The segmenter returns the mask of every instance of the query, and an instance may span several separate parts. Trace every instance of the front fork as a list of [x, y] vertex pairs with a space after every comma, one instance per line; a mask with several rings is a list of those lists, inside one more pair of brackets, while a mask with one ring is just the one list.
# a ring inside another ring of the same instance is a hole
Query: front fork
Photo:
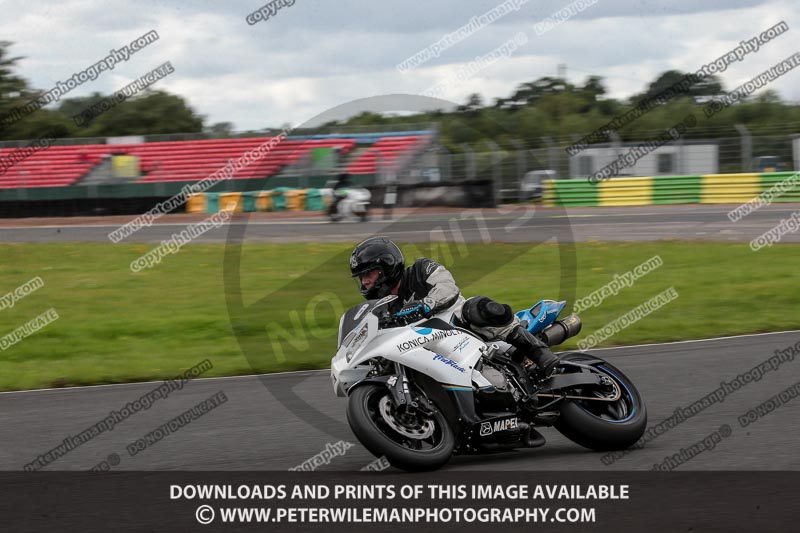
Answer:
[[420, 395], [415, 399], [410, 392], [409, 383], [404, 366], [396, 362], [394, 364], [395, 374], [389, 377], [386, 382], [390, 392], [392, 401], [396, 410], [400, 411], [404, 411], [409, 414], [413, 414], [418, 411], [427, 416], [432, 416], [436, 410], [424, 396]]
[[[451, 390], [446, 393], [439, 383], [432, 381], [428, 383], [422, 382], [415, 383], [422, 393], [415, 396], [410, 395], [409, 383], [404, 366], [395, 361], [394, 366], [395, 375], [389, 376], [386, 382], [396, 409], [404, 409], [406, 413], [412, 414], [418, 412], [430, 418], [440, 410], [428, 400], [428, 395], [433, 394], [434, 398], [441, 407], [443, 415], [456, 434], [457, 447], [459, 446], [463, 435], [478, 423], [478, 419], [475, 413], [474, 397], [472, 391]], [[428, 389], [433, 386], [433, 390]]]

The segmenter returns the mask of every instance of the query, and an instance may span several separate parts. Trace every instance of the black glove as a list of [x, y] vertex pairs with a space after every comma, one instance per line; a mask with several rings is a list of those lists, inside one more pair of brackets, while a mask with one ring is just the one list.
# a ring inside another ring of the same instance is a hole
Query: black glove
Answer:
[[424, 318], [428, 318], [432, 316], [432, 308], [427, 304], [419, 300], [412, 300], [405, 304], [394, 316], [396, 322], [403, 324], [408, 324]]

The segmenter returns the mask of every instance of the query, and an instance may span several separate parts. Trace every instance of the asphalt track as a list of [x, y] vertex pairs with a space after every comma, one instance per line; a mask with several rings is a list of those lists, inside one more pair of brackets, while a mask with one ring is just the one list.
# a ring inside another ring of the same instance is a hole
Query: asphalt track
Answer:
[[[667, 239], [732, 242], [749, 242], [800, 210], [797, 204], [774, 204], [762, 208], [735, 222], [730, 221], [727, 215], [736, 205], [696, 205], [611, 208], [543, 208], [532, 205], [480, 210], [434, 209], [404, 210], [384, 221], [380, 209], [370, 222], [363, 223], [351, 222], [331, 223], [321, 216], [280, 217], [281, 213], [261, 213], [235, 216], [229, 226], [215, 227], [193, 240], [198, 243], [217, 243], [229, 241], [262, 242], [353, 242], [379, 233], [404, 242], [425, 242], [455, 238], [468, 242], [526, 242], [544, 240], [555, 235], [559, 242], [584, 241], [649, 241]], [[0, 242], [110, 242], [108, 234], [135, 217], [92, 217], [81, 219], [0, 221]], [[207, 215], [166, 215], [149, 227], [145, 227], [120, 242], [160, 242], [185, 229], [188, 224], [203, 220]], [[800, 243], [800, 232], [789, 232], [781, 238], [782, 243]]]
[[[118, 470], [284, 470], [298, 465], [343, 439], [355, 445], [318, 470], [358, 470], [375, 459], [355, 440], [345, 421], [345, 400], [333, 395], [327, 370], [257, 376], [198, 379], [77, 448], [47, 466], [47, 470], [88, 470], [113, 454], [119, 458]], [[465, 241], [529, 241], [554, 235], [560, 240], [641, 241], [675, 239], [748, 242], [793, 214], [799, 207], [785, 204], [764, 207], [735, 223], [725, 216], [734, 206], [676, 206], [666, 207], [542, 209], [530, 206], [497, 210], [441, 210], [437, 212], [397, 213], [392, 221], [330, 224], [319, 217], [282, 218], [261, 215], [234, 222], [234, 228], [216, 228], [201, 236], [196, 242], [224, 242], [233, 236], [251, 242], [354, 241], [379, 232], [407, 242], [425, 242], [441, 237], [441, 228], [455, 230]], [[800, 400], [792, 400], [743, 429], [737, 418], [798, 381], [800, 361], [793, 360], [736, 391], [638, 449], [608, 465], [601, 461], [603, 455], [585, 450], [549, 428], [541, 430], [548, 441], [546, 447], [483, 456], [455, 457], [446, 468], [456, 470], [647, 470], [727, 424], [733, 434], [679, 467], [683, 470], [800, 470], [800, 456], [796, 452], [800, 434]], [[800, 340], [799, 331], [697, 341], [596, 350], [631, 377], [646, 399], [651, 427], [718, 388], [722, 380], [729, 381]], [[65, 437], [77, 434], [158, 386], [153, 383], [0, 393], [0, 470], [21, 470], [25, 464], [60, 444]], [[108, 234], [127, 220], [121, 217], [60, 221], [2, 220], [0, 242], [108, 242]], [[132, 457], [125, 447], [220, 390], [229, 401]], [[170, 215], [122, 242], [159, 242], [205, 216]], [[788, 232], [781, 242], [800, 242], [800, 235]]]
[[[355, 445], [318, 470], [357, 471], [375, 459], [354, 438], [345, 421], [345, 399], [334, 397], [327, 370], [257, 376], [198, 379], [117, 425], [47, 466], [47, 470], [87, 470], [114, 453], [120, 457], [116, 470], [283, 470], [294, 467], [342, 439]], [[799, 381], [800, 361], [798, 356], [742, 387], [635, 451], [608, 466], [601, 461], [603, 454], [589, 451], [567, 440], [550, 427], [541, 431], [548, 441], [544, 447], [482, 456], [455, 457], [445, 468], [453, 470], [498, 470], [505, 471], [646, 470], [727, 424], [733, 434], [680, 466], [679, 470], [800, 470], [797, 444], [800, 439], [800, 399], [791, 400], [743, 429], [737, 422], [739, 416]], [[730, 381], [771, 357], [775, 351], [785, 349], [800, 341], [799, 331], [597, 350], [598, 354], [620, 368], [635, 382], [647, 403], [650, 427], [719, 388], [721, 380]], [[113, 409], [119, 410], [159, 384], [144, 383], [5, 393], [0, 394], [0, 470], [21, 470], [24, 464], [104, 418]], [[126, 451], [127, 445], [220, 390], [224, 392], [229, 401], [132, 457]], [[289, 389], [298, 395], [291, 399]]]

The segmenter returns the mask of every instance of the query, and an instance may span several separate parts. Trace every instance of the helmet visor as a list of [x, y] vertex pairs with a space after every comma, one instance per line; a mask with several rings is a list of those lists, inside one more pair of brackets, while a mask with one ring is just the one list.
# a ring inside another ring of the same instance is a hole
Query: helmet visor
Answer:
[[386, 282], [386, 278], [381, 268], [376, 267], [357, 274], [353, 277], [358, 288], [362, 295], [369, 299], [371, 294], [372, 295], [376, 293], [375, 289], [380, 287]]

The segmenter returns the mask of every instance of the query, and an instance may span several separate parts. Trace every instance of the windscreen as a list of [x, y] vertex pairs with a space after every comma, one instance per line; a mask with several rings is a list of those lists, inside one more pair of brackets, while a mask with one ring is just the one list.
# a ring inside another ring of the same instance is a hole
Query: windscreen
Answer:
[[370, 300], [352, 307], [346, 311], [341, 320], [338, 339], [338, 346], [341, 346], [343, 341], [364, 319], [367, 314], [376, 311], [398, 297], [393, 295], [377, 300]]

